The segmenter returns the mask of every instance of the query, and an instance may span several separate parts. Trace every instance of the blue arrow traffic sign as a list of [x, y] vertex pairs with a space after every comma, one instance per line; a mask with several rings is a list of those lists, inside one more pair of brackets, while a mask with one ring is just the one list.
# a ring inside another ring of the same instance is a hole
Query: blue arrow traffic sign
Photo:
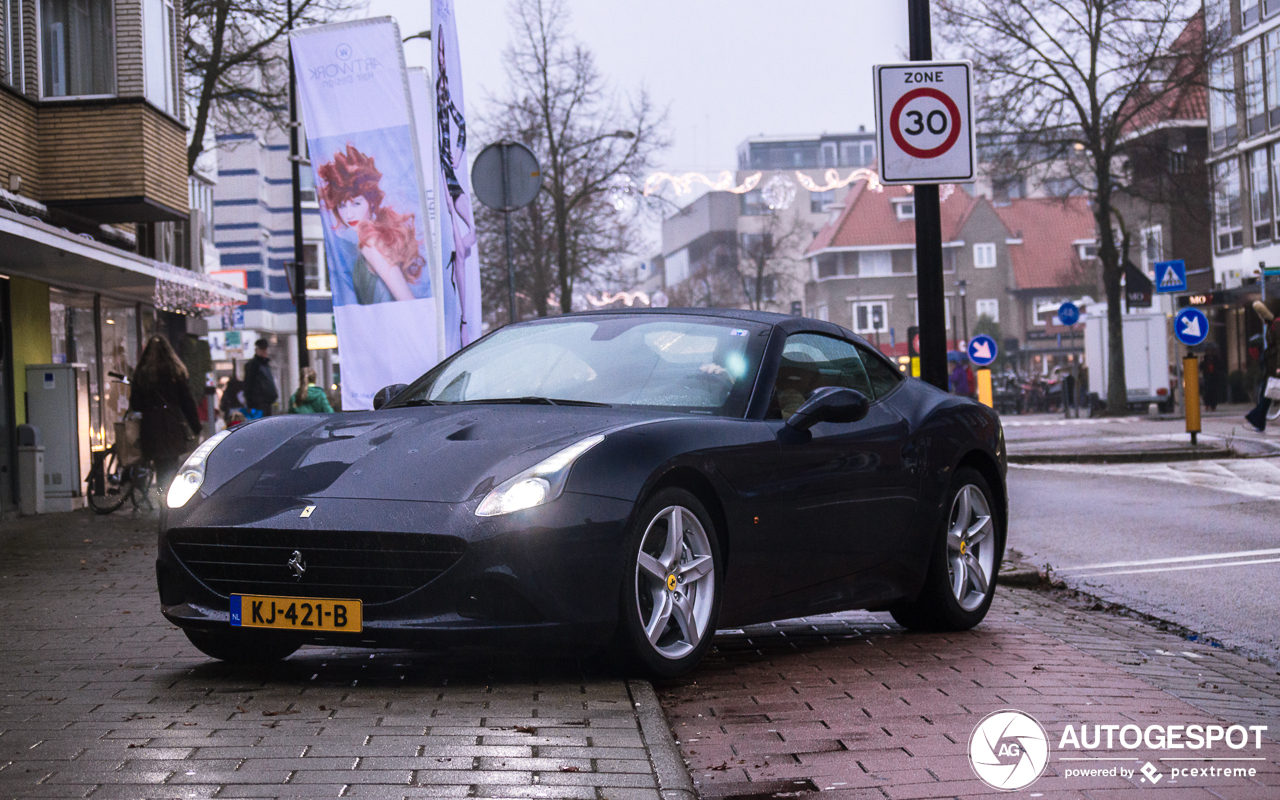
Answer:
[[1207, 338], [1209, 324], [1206, 315], [1196, 308], [1188, 307], [1179, 312], [1174, 319], [1174, 335], [1183, 344], [1190, 347], [1199, 345]]
[[982, 334], [974, 337], [969, 342], [967, 350], [969, 359], [975, 366], [984, 367], [995, 361], [998, 353], [998, 346], [995, 339], [988, 335]]
[[1185, 261], [1181, 260], [1155, 262], [1154, 269], [1156, 278], [1155, 287], [1157, 293], [1174, 293], [1188, 291]]
[[1067, 301], [1062, 303], [1058, 310], [1058, 316], [1059, 320], [1063, 325], [1072, 326], [1076, 324], [1080, 317], [1080, 311], [1078, 306], [1071, 302]]

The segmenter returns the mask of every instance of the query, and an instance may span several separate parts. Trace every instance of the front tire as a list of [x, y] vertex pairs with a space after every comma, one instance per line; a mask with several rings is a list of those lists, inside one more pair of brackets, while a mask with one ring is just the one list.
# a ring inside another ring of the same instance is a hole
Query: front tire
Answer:
[[208, 657], [234, 664], [245, 665], [260, 665], [273, 663], [285, 659], [297, 650], [301, 644], [284, 634], [274, 634], [262, 631], [229, 628], [225, 631], [200, 631], [184, 629], [184, 633], [193, 646]]
[[979, 624], [985, 616], [993, 599], [1005, 542], [990, 487], [980, 472], [967, 467], [956, 471], [947, 497], [949, 510], [938, 531], [924, 585], [917, 600], [897, 604], [890, 609], [893, 618], [904, 627], [915, 630], [956, 631], [967, 630]]
[[695, 495], [680, 488], [662, 489], [641, 507], [628, 541], [628, 559], [620, 599], [620, 644], [643, 671], [657, 678], [675, 677], [695, 667], [711, 644], [720, 608], [723, 565], [717, 532], [708, 512]]

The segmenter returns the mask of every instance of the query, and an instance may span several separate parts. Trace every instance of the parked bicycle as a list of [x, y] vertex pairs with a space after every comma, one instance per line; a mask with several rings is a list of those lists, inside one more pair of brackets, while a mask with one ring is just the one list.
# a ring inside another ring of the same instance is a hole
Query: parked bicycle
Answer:
[[[116, 511], [128, 500], [136, 511], [144, 507], [152, 509], [150, 490], [155, 479], [154, 467], [140, 457], [135, 447], [129, 449], [127, 431], [130, 421], [115, 423], [116, 435], [115, 444], [93, 452], [90, 471], [87, 480], [88, 487], [87, 496], [88, 505], [96, 513], [105, 515]], [[129, 379], [120, 373], [108, 372], [112, 381], [128, 386]]]

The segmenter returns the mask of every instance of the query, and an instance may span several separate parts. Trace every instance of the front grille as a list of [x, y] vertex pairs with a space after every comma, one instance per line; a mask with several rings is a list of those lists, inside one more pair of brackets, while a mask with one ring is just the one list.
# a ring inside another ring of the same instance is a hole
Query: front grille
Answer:
[[[441, 535], [371, 532], [285, 530], [253, 528], [191, 528], [170, 530], [167, 540], [179, 560], [207, 586], [225, 597], [233, 593], [357, 599], [370, 604], [393, 601], [431, 582], [460, 559], [466, 547], [461, 538]], [[295, 550], [300, 553], [306, 570], [300, 579], [288, 565]]]

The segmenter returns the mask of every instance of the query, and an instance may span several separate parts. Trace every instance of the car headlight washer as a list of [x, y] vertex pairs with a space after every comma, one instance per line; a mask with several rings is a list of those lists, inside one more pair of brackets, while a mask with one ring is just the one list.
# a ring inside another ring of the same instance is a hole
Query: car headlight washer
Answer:
[[554, 500], [562, 493], [571, 468], [578, 458], [605, 439], [605, 435], [597, 435], [582, 440], [561, 450], [530, 468], [503, 482], [488, 493], [475, 511], [476, 516], [483, 517], [499, 516], [538, 506]]

